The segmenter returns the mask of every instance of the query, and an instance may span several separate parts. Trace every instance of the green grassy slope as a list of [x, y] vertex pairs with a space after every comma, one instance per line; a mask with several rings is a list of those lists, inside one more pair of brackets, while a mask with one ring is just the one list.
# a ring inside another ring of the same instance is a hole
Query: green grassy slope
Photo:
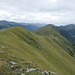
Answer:
[[[51, 39], [47, 38], [48, 37], [39, 36], [24, 29], [20, 27], [12, 27], [10, 28], [5, 29], [1, 30], [0, 31], [0, 59], [3, 63], [4, 60], [5, 62], [8, 61], [13, 61], [21, 65], [22, 65], [23, 62], [32, 62], [36, 66], [42, 69], [47, 70], [48, 70], [58, 73], [58, 75], [75, 75], [75, 60], [68, 54], [64, 51], [64, 48], [63, 50], [61, 46], [60, 46]], [[0, 71], [0, 75], [12, 75], [11, 73], [7, 74], [3, 74], [5, 70], [7, 71], [12, 71], [9, 69], [9, 65], [8, 67], [5, 63], [6, 67], [0, 68], [1, 69]], [[34, 75], [36, 74], [36, 75], [40, 75], [41, 74], [37, 74], [35, 73]], [[12, 74], [16, 75], [15, 73]], [[2, 66], [1, 64], [0, 67]], [[33, 75], [33, 74], [29, 74], [32, 75]], [[7, 67], [7, 70], [6, 69]]]
[[74, 55], [74, 48], [73, 48], [71, 43], [64, 37], [61, 35], [60, 34], [55, 26], [51, 25], [46, 25], [48, 26], [45, 26], [35, 31], [32, 31], [35, 33], [39, 35], [41, 35], [53, 40], [53, 41], [63, 48], [65, 50], [72, 56], [74, 57], [75, 53]]

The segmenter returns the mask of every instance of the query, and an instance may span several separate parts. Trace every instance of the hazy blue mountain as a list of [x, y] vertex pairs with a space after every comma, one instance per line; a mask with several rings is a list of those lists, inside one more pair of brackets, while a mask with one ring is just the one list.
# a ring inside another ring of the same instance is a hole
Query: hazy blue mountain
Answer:
[[0, 22], [0, 29], [9, 27], [10, 25], [8, 21], [3, 20], [1, 21]]
[[14, 22], [3, 20], [1, 21], [0, 22], [0, 29], [5, 28], [7, 28], [13, 26], [22, 26], [22, 27], [27, 29], [31, 31], [35, 30], [39, 28], [43, 25], [45, 24], [35, 23], [22, 23]]

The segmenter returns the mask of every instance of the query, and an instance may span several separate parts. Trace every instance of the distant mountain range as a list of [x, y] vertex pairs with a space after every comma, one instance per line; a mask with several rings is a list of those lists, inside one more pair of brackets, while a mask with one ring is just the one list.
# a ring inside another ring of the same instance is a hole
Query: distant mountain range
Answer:
[[38, 29], [39, 28], [43, 25], [44, 25], [46, 24], [34, 23], [24, 23], [12, 22], [7, 21], [3, 20], [1, 21], [0, 22], [0, 29], [5, 28], [11, 27], [14, 26], [21, 26], [31, 31], [34, 30]]

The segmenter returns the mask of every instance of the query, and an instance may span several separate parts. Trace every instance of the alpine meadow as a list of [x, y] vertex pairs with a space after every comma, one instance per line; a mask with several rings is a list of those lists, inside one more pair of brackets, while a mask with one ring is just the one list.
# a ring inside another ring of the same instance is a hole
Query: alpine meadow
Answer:
[[[75, 60], [71, 53], [73, 53], [71, 46], [71, 44], [66, 38], [59, 34], [59, 33], [55, 28], [54, 26], [50, 25], [47, 26], [42, 28], [41, 28], [35, 31], [32, 31], [36, 33], [37, 34], [35, 34], [21, 27], [17, 26], [12, 27], [3, 29], [0, 30], [0, 75], [21, 75], [23, 73], [27, 75], [42, 75], [42, 70], [45, 74], [45, 71], [47, 71], [49, 75], [49, 73], [53, 73], [53, 75], [75, 75], [75, 66], [74, 66], [75, 64]], [[27, 68], [34, 68], [37, 70], [33, 71], [27, 72]], [[45, 30], [47, 31], [43, 31], [43, 29]], [[35, 35], [38, 34], [40, 35]], [[47, 29], [44, 29], [45, 28]]]

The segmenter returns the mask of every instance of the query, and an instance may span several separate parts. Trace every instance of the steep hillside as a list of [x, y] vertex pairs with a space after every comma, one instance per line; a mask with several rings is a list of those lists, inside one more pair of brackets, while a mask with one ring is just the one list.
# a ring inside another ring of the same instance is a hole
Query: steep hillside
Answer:
[[68, 24], [70, 25], [62, 26], [57, 27], [61, 35], [62, 35], [68, 39], [68, 40], [74, 44], [75, 44], [75, 25], [73, 24]]
[[72, 46], [72, 45], [66, 38], [61, 35], [60, 34], [60, 33], [56, 27], [50, 24], [48, 25], [43, 27], [35, 31], [32, 31], [35, 33], [39, 35], [41, 35], [49, 38], [50, 39], [51, 39], [65, 50], [72, 56], [74, 57], [75, 53], [73, 52], [75, 52], [73, 47]]
[[[24, 29], [20, 27], [12, 27], [10, 28], [5, 29], [1, 30], [0, 31], [0, 63], [1, 63], [3, 64], [0, 64], [0, 75], [21, 75], [24, 73], [27, 73], [27, 75], [43, 75], [38, 73], [44, 71], [46, 74], [48, 70], [50, 75], [51, 72], [55, 74], [53, 75], [75, 75], [75, 61], [69, 54], [65, 52], [65, 50], [51, 39], [46, 37], [40, 36], [39, 36]], [[29, 72], [31, 74], [28, 74], [29, 73], [28, 72], [26, 72], [26, 67], [35, 67], [39, 69], [41, 71], [36, 71], [34, 72], [35, 73]], [[4, 65], [3, 63], [1, 62], [4, 62]], [[22, 74], [21, 74], [19, 73], [23, 73]]]

